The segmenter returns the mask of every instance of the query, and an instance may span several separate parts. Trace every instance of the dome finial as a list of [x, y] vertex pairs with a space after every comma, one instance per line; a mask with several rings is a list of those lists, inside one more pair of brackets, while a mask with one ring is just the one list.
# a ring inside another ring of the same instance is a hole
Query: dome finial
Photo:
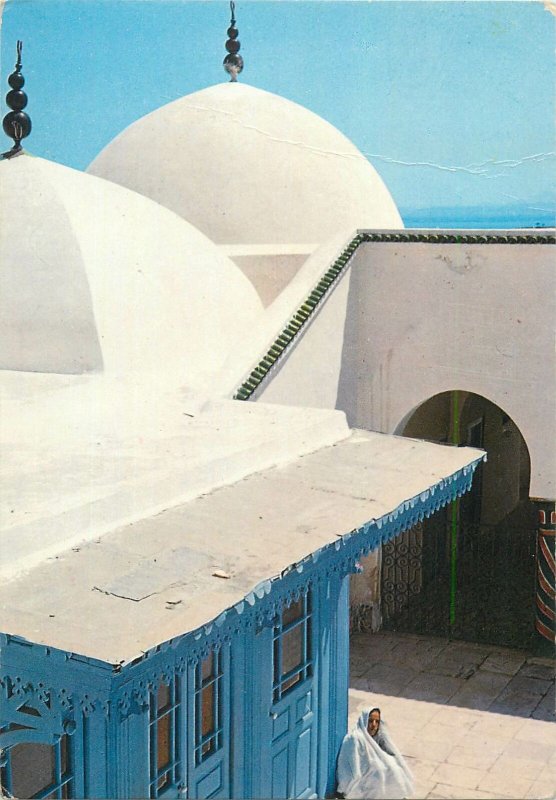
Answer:
[[244, 64], [242, 57], [238, 55], [240, 48], [240, 43], [237, 37], [239, 32], [236, 27], [235, 12], [235, 2], [231, 0], [230, 5], [231, 17], [230, 26], [227, 31], [228, 39], [225, 46], [228, 53], [223, 62], [224, 69], [230, 76], [231, 82], [236, 82], [238, 75], [242, 72]]
[[22, 41], [17, 40], [17, 59], [14, 71], [7, 79], [11, 89], [6, 96], [6, 102], [11, 111], [3, 118], [3, 127], [5, 134], [14, 140], [14, 145], [10, 150], [2, 154], [2, 158], [10, 158], [22, 151], [21, 140], [29, 135], [31, 131], [31, 121], [29, 117], [23, 110], [27, 106], [27, 94], [22, 90], [25, 80], [21, 72], [21, 65]]

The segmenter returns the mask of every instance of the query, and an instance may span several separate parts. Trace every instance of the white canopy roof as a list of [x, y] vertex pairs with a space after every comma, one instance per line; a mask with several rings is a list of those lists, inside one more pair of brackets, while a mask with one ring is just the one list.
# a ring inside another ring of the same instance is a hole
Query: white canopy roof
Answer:
[[109, 533], [119, 526], [145, 518], [256, 471], [290, 460], [350, 435], [343, 412], [294, 408], [211, 399], [187, 390], [167, 391], [154, 384], [96, 376], [50, 375], [0, 371], [0, 399], [2, 423], [0, 430], [2, 504], [0, 508], [0, 576], [5, 580], [66, 549]]
[[[284, 464], [253, 474], [237, 482], [121, 527], [108, 535], [60, 554], [0, 588], [2, 630], [26, 639], [115, 664], [130, 661], [156, 645], [203, 626], [244, 599], [257, 585], [374, 519], [381, 521], [389, 514], [397, 515], [407, 505], [420, 506], [422, 515], [434, 509], [434, 493], [484, 455], [477, 450], [444, 446], [381, 434], [356, 431], [340, 441]], [[260, 405], [236, 403], [240, 408], [254, 410]]]

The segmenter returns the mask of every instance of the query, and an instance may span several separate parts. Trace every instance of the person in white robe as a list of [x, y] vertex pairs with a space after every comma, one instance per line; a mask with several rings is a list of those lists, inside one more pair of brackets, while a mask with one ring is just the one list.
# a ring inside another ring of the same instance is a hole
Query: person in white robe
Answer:
[[340, 750], [337, 765], [338, 794], [351, 800], [363, 799], [374, 800], [402, 800], [413, 795], [413, 776], [404, 758], [392, 740], [386, 723], [381, 718], [380, 709], [374, 708], [369, 711], [362, 712], [355, 728], [345, 736]]

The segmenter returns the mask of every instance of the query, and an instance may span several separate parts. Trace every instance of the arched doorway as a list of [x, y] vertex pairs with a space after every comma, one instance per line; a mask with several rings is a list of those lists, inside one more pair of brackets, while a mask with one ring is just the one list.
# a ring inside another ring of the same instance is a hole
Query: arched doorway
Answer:
[[536, 518], [534, 508], [529, 499], [530, 461], [528, 449], [521, 432], [505, 411], [482, 396], [457, 390], [435, 395], [417, 408], [401, 423], [397, 432], [405, 436], [462, 446], [467, 445], [486, 449], [488, 461], [476, 471], [472, 492], [382, 548], [381, 599], [383, 626], [390, 629], [449, 636], [466, 640], [530, 648], [535, 642], [534, 622]]

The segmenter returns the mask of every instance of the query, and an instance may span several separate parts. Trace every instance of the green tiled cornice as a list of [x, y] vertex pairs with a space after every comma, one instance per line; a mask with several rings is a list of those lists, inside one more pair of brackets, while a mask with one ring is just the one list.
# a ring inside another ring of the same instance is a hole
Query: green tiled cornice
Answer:
[[552, 233], [514, 232], [510, 233], [500, 232], [475, 232], [471, 233], [445, 232], [434, 232], [403, 231], [399, 232], [362, 232], [360, 242], [421, 242], [431, 244], [437, 243], [442, 244], [450, 243], [467, 244], [556, 244], [556, 236]]
[[237, 390], [233, 397], [239, 400], [248, 400], [289, 346], [294, 338], [310, 319], [315, 310], [345, 269], [354, 253], [362, 243], [406, 243], [449, 244], [556, 244], [556, 236], [552, 233], [530, 232], [525, 233], [439, 232], [399, 231], [401, 232], [360, 232], [354, 237], [320, 279], [277, 337], [264, 356]]
[[317, 307], [341, 274], [345, 269], [351, 257], [363, 239], [363, 234], [358, 234], [351, 241], [324, 274], [313, 288], [307, 297], [291, 317], [284, 328], [272, 344], [265, 355], [238, 389], [234, 395], [234, 399], [247, 400], [261, 383], [271, 369], [311, 317]]

